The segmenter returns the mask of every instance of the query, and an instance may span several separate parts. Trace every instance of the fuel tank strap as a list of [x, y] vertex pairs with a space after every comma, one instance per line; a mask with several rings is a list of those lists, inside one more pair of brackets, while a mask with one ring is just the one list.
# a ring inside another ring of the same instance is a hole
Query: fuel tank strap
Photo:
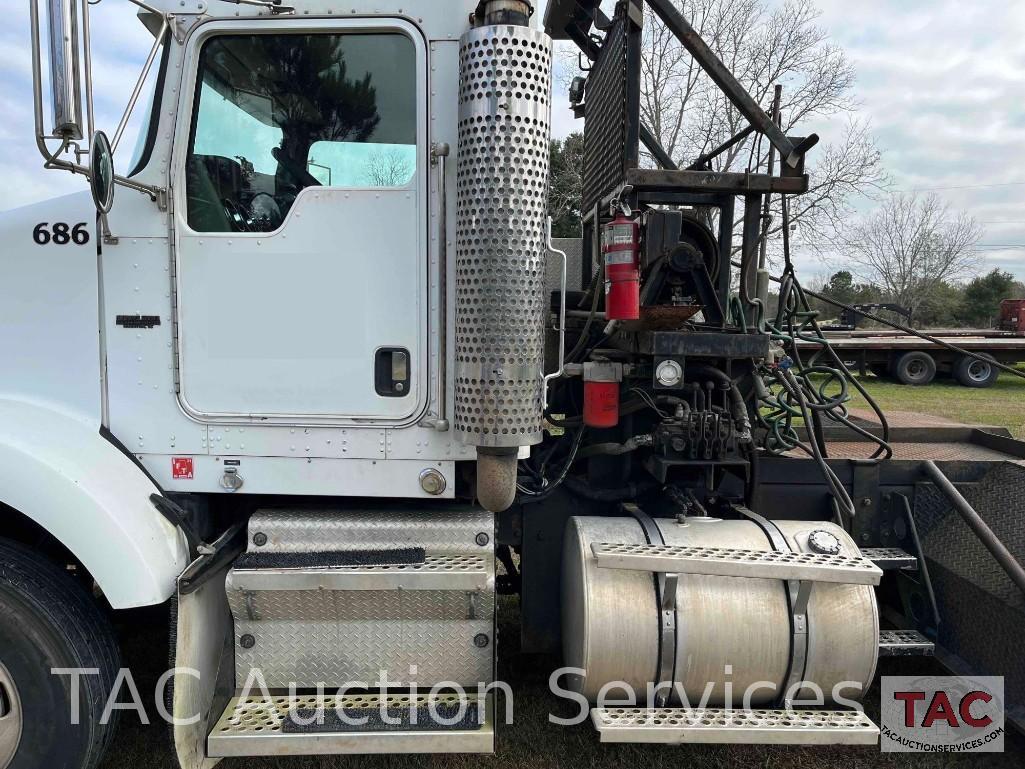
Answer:
[[[788, 580], [786, 593], [789, 613], [791, 618], [791, 657], [784, 685], [777, 700], [779, 704], [786, 705], [790, 688], [805, 677], [808, 649], [808, 613], [807, 609], [813, 583], [809, 581]], [[737, 506], [736, 510], [759, 527], [765, 534], [772, 548], [778, 552], [794, 552], [780, 529], [772, 522], [748, 508]]]
[[[658, 665], [655, 678], [656, 684], [653, 706], [666, 707], [675, 682], [675, 663], [678, 628], [678, 614], [676, 610], [676, 595], [678, 583], [678, 573], [653, 573], [659, 619], [659, 646]], [[622, 505], [622, 509], [639, 523], [649, 545], [666, 545], [663, 535], [655, 521], [635, 504], [629, 503]]]

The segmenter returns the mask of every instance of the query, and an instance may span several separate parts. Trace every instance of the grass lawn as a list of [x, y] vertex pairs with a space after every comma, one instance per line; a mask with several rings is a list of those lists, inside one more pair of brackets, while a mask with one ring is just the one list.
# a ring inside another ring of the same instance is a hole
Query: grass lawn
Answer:
[[[870, 375], [859, 379], [884, 411], [898, 411], [932, 415], [966, 424], [1007, 427], [1016, 438], [1025, 438], [1025, 380], [1005, 372], [992, 387], [984, 389], [965, 388], [949, 378], [939, 377], [930, 385], [923, 387], [911, 387]], [[856, 399], [851, 403], [851, 408], [868, 408], [868, 403], [855, 392]]]

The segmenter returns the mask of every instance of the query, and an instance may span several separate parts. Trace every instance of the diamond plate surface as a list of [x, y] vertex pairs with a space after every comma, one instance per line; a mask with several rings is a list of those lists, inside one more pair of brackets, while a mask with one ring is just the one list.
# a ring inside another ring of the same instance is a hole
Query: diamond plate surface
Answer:
[[[294, 684], [297, 688], [336, 687], [344, 685], [369, 687], [378, 681], [383, 669], [393, 687], [430, 686], [441, 681], [452, 681], [468, 688], [492, 679], [492, 645], [493, 621], [489, 618], [463, 621], [399, 620], [350, 621], [346, 619], [297, 623], [293, 621], [236, 622], [236, 687], [243, 688], [253, 668], [260, 670], [268, 687], [286, 689]], [[247, 632], [252, 632], [257, 644], [251, 649], [243, 649], [238, 640]], [[485, 633], [489, 642], [483, 649], [475, 646], [474, 637]]]
[[[243, 687], [255, 669], [270, 688], [337, 686], [376, 682], [384, 669], [393, 685], [429, 687], [440, 681], [453, 681], [469, 687], [493, 679], [494, 592], [493, 515], [482, 510], [447, 510], [435, 513], [400, 511], [295, 512], [280, 510], [259, 511], [249, 522], [249, 552], [310, 552], [423, 547], [427, 554], [424, 564], [231, 570], [226, 581], [227, 598], [235, 623], [236, 687]], [[256, 532], [267, 536], [262, 547], [253, 542]], [[464, 577], [469, 572], [478, 575], [470, 586]], [[478, 545], [477, 536], [487, 534], [486, 545]], [[481, 635], [488, 640], [484, 646], [477, 646]]]
[[[1014, 458], [997, 450], [966, 442], [895, 442], [890, 444], [894, 453], [894, 459], [903, 460], [966, 461], [986, 461], [1003, 460]], [[868, 458], [877, 448], [876, 443], [868, 442], [849, 441], [847, 442], [829, 442], [828, 447], [830, 458]]]
[[[480, 509], [446, 510], [442, 512], [361, 510], [333, 511], [329, 510], [303, 511], [269, 509], [258, 511], [249, 521], [249, 550], [255, 552], [311, 552], [368, 549], [399, 549], [418, 546], [433, 554], [456, 553], [482, 553], [490, 556], [492, 548], [493, 515]], [[263, 533], [267, 538], [266, 544], [257, 548], [253, 543], [255, 533]], [[477, 545], [475, 538], [480, 533], [487, 533], [490, 541], [484, 546]]]
[[[916, 486], [914, 512], [942, 620], [937, 645], [944, 652], [955, 655], [971, 667], [969, 672], [982, 675], [1004, 675], [1008, 709], [1025, 706], [1025, 657], [1021, 653], [1021, 644], [1025, 629], [1025, 598], [991, 555], [938, 489], [930, 484]], [[958, 489], [1019, 562], [1025, 562], [1025, 467], [1007, 462], [998, 465], [977, 483], [957, 485]]]

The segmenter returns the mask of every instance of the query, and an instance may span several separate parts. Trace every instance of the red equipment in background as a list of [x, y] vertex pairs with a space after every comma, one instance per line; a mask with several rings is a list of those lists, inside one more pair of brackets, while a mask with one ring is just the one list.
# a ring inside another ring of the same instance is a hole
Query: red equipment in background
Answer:
[[1000, 329], [1010, 331], [1020, 334], [1025, 335], [1025, 299], [1006, 299], [1001, 302], [1001, 312]]
[[604, 227], [602, 242], [602, 251], [605, 263], [605, 276], [606, 298], [605, 302], [606, 318], [610, 320], [635, 320], [639, 318], [640, 263], [640, 233], [638, 223], [620, 212], [614, 220]]

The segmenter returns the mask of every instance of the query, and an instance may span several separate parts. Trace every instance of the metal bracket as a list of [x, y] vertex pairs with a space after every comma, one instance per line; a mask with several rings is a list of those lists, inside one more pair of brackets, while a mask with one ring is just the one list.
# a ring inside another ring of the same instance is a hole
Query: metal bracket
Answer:
[[881, 508], [880, 479], [880, 464], [874, 460], [851, 460], [852, 470], [852, 498], [857, 512], [853, 520], [843, 522], [860, 546], [867, 546], [873, 544], [882, 544], [880, 534]]
[[[660, 613], [659, 656], [655, 679], [656, 684], [654, 706], [666, 707], [675, 681], [675, 661], [678, 629], [677, 625], [676, 598], [678, 583], [678, 573], [654, 573], [654, 579], [656, 598]], [[629, 503], [622, 505], [622, 510], [635, 519], [641, 526], [649, 545], [666, 545], [661, 531], [655, 521], [636, 505]]]
[[627, 6], [627, 17], [632, 24], [639, 28], [643, 28], [643, 7], [638, 0], [633, 2], [629, 2]]
[[790, 603], [792, 631], [792, 647], [791, 662], [786, 682], [781, 692], [784, 706], [789, 710], [792, 706], [792, 701], [788, 694], [791, 688], [803, 679], [806, 669], [808, 645], [808, 620], [807, 609], [814, 583], [807, 581], [796, 582], [797, 589], [795, 596], [792, 592], [794, 583], [789, 583], [787, 592], [794, 596]]
[[558, 255], [561, 261], [560, 284], [559, 345], [558, 366], [556, 371], [543, 377], [542, 390], [542, 412], [548, 412], [548, 385], [550, 381], [562, 377], [565, 371], [566, 307], [567, 273], [568, 259], [565, 252], [554, 247], [552, 236], [552, 218], [548, 216], [547, 225], [547, 235], [546, 242], [549, 253]]
[[438, 287], [439, 300], [438, 307], [440, 326], [438, 337], [438, 374], [437, 415], [429, 414], [418, 423], [419, 426], [441, 432], [450, 430], [450, 421], [446, 418], [447, 410], [447, 360], [448, 356], [447, 291], [448, 256], [447, 229], [447, 159], [451, 153], [450, 144], [442, 142], [433, 144], [430, 154], [430, 165], [438, 169], [438, 268], [439, 272]]
[[[789, 709], [791, 704], [786, 695], [791, 686], [804, 677], [807, 661], [807, 648], [808, 626], [807, 608], [813, 584], [812, 582], [791, 580], [787, 582], [787, 596], [791, 619], [791, 658], [785, 684], [780, 693], [779, 703], [784, 705]], [[793, 552], [786, 538], [775, 524], [755, 512], [743, 507], [736, 507], [739, 513], [753, 522], [762, 529], [774, 550], [778, 552]]]

